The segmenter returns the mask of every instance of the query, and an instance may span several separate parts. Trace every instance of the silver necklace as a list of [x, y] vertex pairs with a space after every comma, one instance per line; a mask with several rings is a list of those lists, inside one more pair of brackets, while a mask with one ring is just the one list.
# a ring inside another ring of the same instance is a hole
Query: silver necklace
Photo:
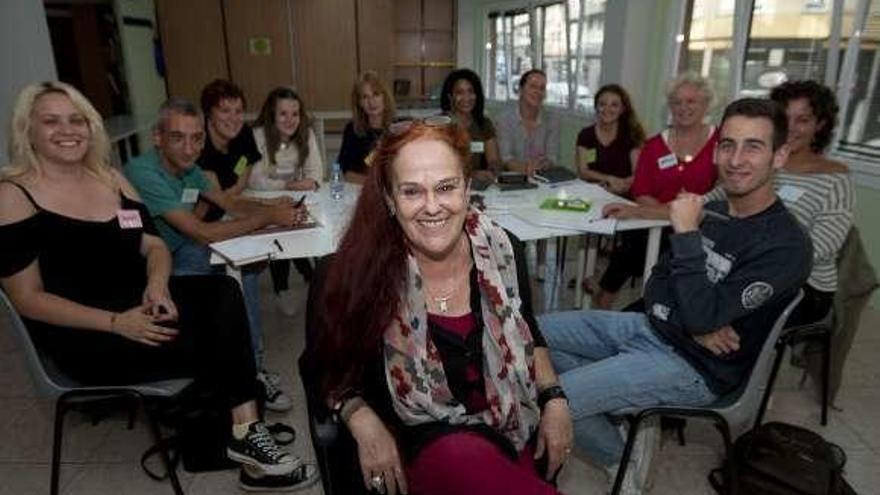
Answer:
[[[425, 286], [426, 291], [442, 314], [447, 314], [449, 311], [449, 302], [453, 297], [455, 293], [455, 285], [459, 280], [460, 273], [455, 273], [452, 278], [453, 281], [448, 290], [445, 291], [444, 295], [439, 296], [435, 295], [427, 288], [427, 283]], [[466, 265], [470, 269], [470, 258], [468, 257]]]

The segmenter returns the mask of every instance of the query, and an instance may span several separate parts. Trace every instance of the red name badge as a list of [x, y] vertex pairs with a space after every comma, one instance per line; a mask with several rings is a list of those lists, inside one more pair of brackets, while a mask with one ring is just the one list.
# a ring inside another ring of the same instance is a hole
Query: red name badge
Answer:
[[142, 222], [140, 214], [138, 210], [124, 209], [117, 212], [117, 217], [119, 224], [122, 229], [129, 229], [142, 228]]

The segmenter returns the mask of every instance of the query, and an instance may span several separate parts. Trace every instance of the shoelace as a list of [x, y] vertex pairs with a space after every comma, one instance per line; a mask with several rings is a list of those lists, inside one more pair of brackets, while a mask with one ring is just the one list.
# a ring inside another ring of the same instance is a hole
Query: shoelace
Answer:
[[271, 378], [271, 377], [266, 376], [266, 379], [262, 380], [264, 385], [267, 398], [271, 401], [275, 399], [277, 395], [281, 394], [280, 390]]
[[254, 429], [250, 435], [249, 442], [257, 447], [264, 455], [268, 456], [271, 460], [276, 461], [287, 453], [278, 447], [272, 436], [266, 428], [265, 425], [259, 424]]

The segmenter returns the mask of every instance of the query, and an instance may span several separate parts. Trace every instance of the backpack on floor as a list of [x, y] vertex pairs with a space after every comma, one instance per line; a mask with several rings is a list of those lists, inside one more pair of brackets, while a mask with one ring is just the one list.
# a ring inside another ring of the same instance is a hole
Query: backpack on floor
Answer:
[[[820, 435], [804, 428], [780, 422], [770, 422], [748, 432], [735, 441], [733, 448], [733, 458], [724, 462], [734, 464], [738, 492], [750, 495], [854, 495], [855, 493], [843, 478], [843, 469], [846, 462], [846, 455], [840, 447], [823, 439]], [[725, 495], [731, 491], [728, 478], [728, 463], [710, 473], [709, 480], [714, 489], [720, 494]]]

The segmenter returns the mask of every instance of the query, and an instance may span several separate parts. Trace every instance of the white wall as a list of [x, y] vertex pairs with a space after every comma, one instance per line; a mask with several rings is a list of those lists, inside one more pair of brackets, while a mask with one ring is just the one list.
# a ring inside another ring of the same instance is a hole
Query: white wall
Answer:
[[15, 99], [19, 90], [30, 82], [52, 80], [57, 78], [43, 2], [39, 0], [4, 0], [0, 5], [0, 48], [0, 100], [0, 138], [0, 165], [4, 165], [8, 162], [7, 149], [9, 124]]
[[[167, 99], [165, 79], [158, 74], [155, 66], [153, 40], [159, 31], [155, 16], [154, 0], [115, 0], [114, 7], [122, 45], [125, 75], [131, 103], [131, 111], [132, 115], [148, 117], [156, 115], [158, 108]], [[131, 17], [152, 22], [153, 27], [125, 25], [122, 17]], [[145, 150], [150, 140], [150, 132], [139, 134], [140, 149]]]

